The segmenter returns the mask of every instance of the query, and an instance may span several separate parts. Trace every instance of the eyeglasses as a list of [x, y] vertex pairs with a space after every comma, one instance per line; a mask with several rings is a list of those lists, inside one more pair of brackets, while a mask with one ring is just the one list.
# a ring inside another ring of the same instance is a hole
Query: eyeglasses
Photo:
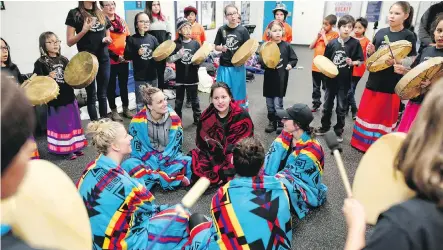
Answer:
[[57, 41], [53, 42], [55, 41], [45, 42], [46, 44], [57, 45], [61, 44], [61, 41], [59, 40]]
[[232, 16], [237, 14], [239, 13], [236, 12], [232, 13], [227, 13], [226, 16]]
[[148, 24], [152, 23], [149, 21], [142, 20], [138, 21], [138, 23]]

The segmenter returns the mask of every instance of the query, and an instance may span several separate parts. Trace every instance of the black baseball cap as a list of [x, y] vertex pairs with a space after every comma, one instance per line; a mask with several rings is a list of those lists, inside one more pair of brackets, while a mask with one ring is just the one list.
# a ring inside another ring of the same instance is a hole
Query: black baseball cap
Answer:
[[306, 104], [298, 103], [285, 110], [280, 110], [276, 112], [276, 114], [279, 118], [284, 119], [292, 120], [298, 124], [302, 129], [306, 130], [308, 129], [311, 122], [313, 121], [314, 117], [313, 117], [311, 109]]

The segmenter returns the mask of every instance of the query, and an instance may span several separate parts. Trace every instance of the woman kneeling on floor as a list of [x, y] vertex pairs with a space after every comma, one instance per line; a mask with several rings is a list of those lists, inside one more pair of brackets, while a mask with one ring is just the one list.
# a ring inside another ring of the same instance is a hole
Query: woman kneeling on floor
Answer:
[[[131, 177], [120, 165], [124, 157], [132, 151], [131, 146], [132, 136], [128, 134], [126, 130], [122, 124], [105, 119], [100, 121], [89, 123], [88, 132], [93, 134], [92, 143], [101, 155], [87, 166], [77, 184], [78, 189], [87, 209], [93, 234], [93, 249], [145, 249], [152, 244], [154, 239], [171, 220], [171, 214], [175, 214], [175, 208], [164, 205], [156, 205], [154, 197], [141, 182]], [[189, 212], [182, 212], [173, 222], [166, 234], [162, 235], [155, 245], [153, 249], [180, 249], [187, 241]]]
[[324, 166], [324, 153], [321, 145], [314, 137], [313, 129], [308, 125], [313, 121], [313, 116], [309, 107], [305, 104], [296, 104], [286, 110], [277, 111], [277, 116], [281, 118], [284, 125], [283, 131], [274, 141], [271, 145], [265, 159], [265, 166], [264, 170], [266, 175], [274, 175], [282, 181], [289, 191], [292, 207], [300, 219], [308, 213], [311, 208], [321, 206], [326, 201], [327, 188], [322, 182], [322, 178]]
[[122, 167], [128, 172], [130, 176], [143, 179], [149, 191], [155, 183], [159, 183], [163, 189], [172, 190], [182, 186], [188, 186], [190, 183], [191, 173], [191, 157], [183, 155], [181, 151], [183, 140], [183, 130], [180, 118], [172, 108], [168, 107], [167, 99], [163, 93], [159, 88], [148, 86], [140, 86], [140, 92], [145, 105], [142, 110], [134, 116], [129, 126], [129, 134], [133, 137], [131, 158], [122, 163]]

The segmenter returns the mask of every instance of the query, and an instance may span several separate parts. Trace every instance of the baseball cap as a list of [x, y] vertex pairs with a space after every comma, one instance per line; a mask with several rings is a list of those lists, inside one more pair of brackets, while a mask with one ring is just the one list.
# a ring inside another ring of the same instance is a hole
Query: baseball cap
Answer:
[[306, 104], [298, 103], [299, 104], [294, 104], [294, 105], [285, 110], [280, 110], [276, 112], [276, 114], [279, 118], [284, 119], [292, 120], [298, 124], [302, 129], [307, 130], [311, 122], [313, 121], [314, 117], [313, 117], [311, 109]]

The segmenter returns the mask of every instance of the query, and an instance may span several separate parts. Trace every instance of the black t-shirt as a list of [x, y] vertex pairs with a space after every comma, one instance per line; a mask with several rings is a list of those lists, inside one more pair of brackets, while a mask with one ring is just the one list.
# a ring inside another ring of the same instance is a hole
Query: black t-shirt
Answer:
[[[102, 41], [106, 34], [106, 30], [110, 28], [111, 26], [109, 19], [105, 17], [106, 22], [103, 26], [98, 19], [96, 23], [77, 43], [77, 48], [79, 52], [86, 51], [91, 53], [97, 56], [98, 60], [103, 61], [109, 60], [108, 45], [102, 42]], [[84, 20], [78, 7], [70, 10], [66, 19], [65, 24], [75, 28], [77, 34], [81, 32], [83, 27]], [[91, 16], [96, 17], [95, 13], [91, 10], [87, 10]]]
[[2, 74], [6, 74], [6, 77], [18, 83], [18, 84], [22, 84], [24, 82], [24, 78], [23, 78], [19, 69], [15, 64], [11, 63], [10, 65], [5, 67], [1, 67]]
[[247, 29], [241, 25], [239, 25], [235, 28], [231, 28], [226, 25], [224, 25], [218, 29], [214, 43], [216, 45], [226, 45], [228, 49], [226, 52], [223, 52], [220, 58], [220, 65], [222, 66], [233, 67], [231, 60], [236, 51], [248, 40], [250, 39], [249, 33]]
[[64, 79], [64, 71], [69, 61], [66, 57], [59, 56], [54, 58], [46, 57], [42, 57], [37, 60], [34, 64], [34, 72], [38, 75], [44, 76], [48, 76], [50, 72], [54, 71], [56, 72], [56, 76], [55, 80], [58, 84], [60, 89], [59, 94], [56, 99], [53, 100], [48, 103], [49, 106], [53, 106], [55, 107], [59, 106], [63, 106], [74, 102], [75, 96], [73, 88], [66, 83]]
[[176, 83], [181, 84], [179, 83], [186, 84], [194, 84], [199, 82], [198, 71], [199, 65], [195, 65], [190, 62], [193, 56], [200, 47], [199, 42], [192, 40], [188, 42], [176, 41], [177, 46], [173, 54], [177, 53], [181, 48], [184, 48], [184, 54], [181, 59], [180, 59], [175, 62], [176, 68]]
[[[438, 49], [434, 46], [430, 46], [432, 47], [426, 47], [419, 56], [417, 56], [415, 61], [414, 62], [411, 66], [412, 67], [414, 67], [419, 64], [431, 58], [436, 57], [443, 57], [443, 49]], [[410, 101], [421, 104], [426, 94], [426, 93], [414, 98]]]
[[[154, 50], [159, 46], [157, 39], [153, 36], [149, 34], [145, 34], [143, 37], [139, 34], [134, 34], [133, 36], [129, 36], [126, 40], [126, 45], [124, 55], [125, 60], [132, 60], [133, 64], [134, 72], [134, 80], [141, 81], [149, 81], [157, 79], [157, 62], [154, 60], [153, 55]], [[138, 52], [141, 48], [145, 48], [145, 52], [143, 55], [139, 55]]]
[[426, 250], [439, 250], [443, 249], [443, 210], [438, 208], [436, 203], [420, 198], [414, 198], [390, 208], [389, 210], [380, 215], [374, 231], [364, 249], [383, 249], [392, 250], [396, 249], [407, 250]]
[[359, 40], [351, 37], [342, 45], [339, 41], [339, 39], [335, 39], [329, 42], [325, 50], [324, 56], [331, 60], [338, 68], [339, 74], [334, 78], [327, 78], [327, 82], [330, 84], [340, 84], [344, 86], [349, 89], [351, 85], [352, 74], [353, 70], [353, 66], [348, 66], [346, 63], [346, 58], [348, 57], [352, 59], [352, 61], [358, 61], [363, 62], [364, 60], [363, 52]]
[[[374, 91], [386, 93], [393, 93], [396, 85], [402, 76], [394, 72], [394, 67], [389, 67], [389, 68], [382, 70], [378, 72], [371, 72], [369, 75], [368, 80], [366, 84], [366, 88]], [[408, 29], [404, 29], [398, 32], [392, 32], [389, 27], [378, 30], [376, 34], [372, 43], [375, 45], [377, 51], [381, 46], [385, 46], [384, 36], [387, 35], [391, 43], [401, 40], [406, 40], [412, 43], [412, 49], [408, 56], [408, 57], [416, 55], [416, 38], [413, 32]]]

